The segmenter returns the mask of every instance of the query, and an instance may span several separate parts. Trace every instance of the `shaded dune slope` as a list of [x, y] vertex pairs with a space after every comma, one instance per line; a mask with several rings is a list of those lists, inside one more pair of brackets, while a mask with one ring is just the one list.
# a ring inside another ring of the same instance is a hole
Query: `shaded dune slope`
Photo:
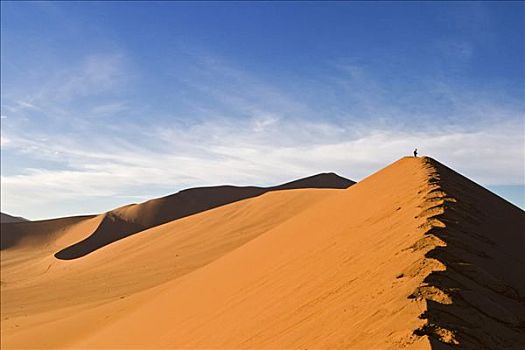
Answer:
[[99, 227], [90, 235], [81, 241], [56, 253], [56, 258], [68, 260], [84, 256], [100, 248], [126, 237], [155, 226], [241, 200], [255, 197], [271, 191], [306, 188], [324, 188], [343, 189], [351, 186], [354, 182], [332, 173], [322, 173], [277, 186], [264, 188], [251, 186], [247, 187], [226, 186], [204, 187], [187, 189], [166, 197], [152, 200], [139, 204], [135, 204], [116, 209], [105, 214]]
[[5, 213], [0, 213], [0, 223], [8, 223], [23, 222], [28, 221], [27, 219], [20, 217], [13, 216]]
[[520, 349], [525, 343], [525, 232], [525, 215], [523, 211], [436, 161], [426, 159], [429, 188], [425, 190], [425, 200], [422, 205], [422, 215], [427, 215], [427, 221], [424, 225], [425, 235], [412, 249], [433, 246], [426, 254], [427, 259], [440, 262], [442, 268], [429, 274], [422, 283], [409, 298], [426, 299], [427, 309], [419, 316], [427, 321], [424, 326], [416, 330], [416, 334], [429, 336], [434, 349], [461, 347], [467, 349]]
[[[78, 241], [67, 247], [63, 247], [55, 256], [60, 259], [72, 259], [84, 256], [99, 248], [116, 241], [139, 232], [165, 223], [241, 200], [255, 197], [271, 191], [308, 188], [344, 189], [355, 183], [332, 173], [322, 173], [280, 185], [266, 188], [251, 186], [244, 187], [228, 186], [221, 186], [194, 188], [183, 190], [175, 194], [137, 204], [128, 205], [97, 216], [98, 225], [82, 235], [77, 235]], [[89, 215], [46, 220], [32, 221], [2, 222], [0, 250], [19, 248], [24, 249], [26, 244], [32, 247], [39, 244], [45, 246], [53, 245], [52, 241], [69, 232], [68, 227], [81, 221], [93, 219], [96, 215]]]
[[10, 222], [6, 223], [2, 223], [0, 238], [0, 246], [2, 250], [16, 247], [23, 248], [49, 244], [59, 236], [67, 233], [69, 227], [82, 221], [93, 218], [95, 216], [77, 216], [75, 217], [70, 217], [55, 219], [36, 221]]

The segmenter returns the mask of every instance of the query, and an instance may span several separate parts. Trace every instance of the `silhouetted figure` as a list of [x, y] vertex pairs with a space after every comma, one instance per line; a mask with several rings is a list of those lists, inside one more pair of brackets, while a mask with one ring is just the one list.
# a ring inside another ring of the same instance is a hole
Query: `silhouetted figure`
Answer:
[[417, 148], [413, 151], [414, 157], [417, 157], [417, 152], [418, 154], [417, 149]]

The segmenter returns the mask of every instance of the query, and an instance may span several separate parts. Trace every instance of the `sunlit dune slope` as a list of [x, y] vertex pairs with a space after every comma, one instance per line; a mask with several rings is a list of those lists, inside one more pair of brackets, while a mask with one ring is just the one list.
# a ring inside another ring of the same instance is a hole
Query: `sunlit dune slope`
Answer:
[[[345, 190], [299, 190], [274, 192], [200, 213], [147, 230], [109, 245], [79, 259], [59, 260], [48, 254], [39, 261], [23, 261], [28, 265], [53, 263], [45, 278], [30, 276], [24, 281], [17, 281], [17, 249], [8, 250], [2, 254], [2, 269], [8, 272], [2, 287], [2, 344], [3, 348], [171, 348], [248, 348], [451, 349], [521, 349], [525, 341], [525, 260], [525, 212], [432, 159], [406, 157]], [[69, 298], [76, 300], [72, 305], [64, 301]]]
[[426, 301], [408, 298], [432, 271], [442, 267], [437, 261], [429, 260], [424, 256], [433, 246], [411, 249], [413, 245], [426, 235], [423, 226], [428, 220], [421, 212], [426, 195], [432, 188], [428, 181], [430, 172], [424, 160], [407, 158], [399, 161], [346, 190], [318, 203], [221, 258], [148, 294], [136, 296], [138, 306], [122, 312], [115, 320], [87, 337], [80, 338], [73, 344], [80, 347], [111, 348], [116, 346], [187, 348], [390, 348], [411, 346], [418, 349], [431, 347], [428, 337], [414, 335], [426, 322], [418, 317], [426, 307]]
[[[35, 348], [45, 344], [62, 344], [68, 339], [77, 337], [78, 324], [67, 321], [63, 328], [74, 327], [75, 331], [68, 333], [63, 330], [58, 338], [50, 337], [47, 329], [38, 337], [40, 326], [44, 329], [58, 321], [77, 316], [98, 305], [110, 304], [111, 310], [114, 301], [125, 302], [130, 295], [175, 279], [213, 261], [316, 203], [340, 191], [332, 189], [304, 189], [271, 192], [258, 197], [240, 201], [161, 225], [141, 232], [79, 259], [61, 261], [53, 256], [54, 252], [72, 243], [71, 241], [32, 245], [24, 244], [16, 249], [8, 249], [2, 252], [2, 343], [5, 347], [12, 332], [23, 337], [22, 343], [13, 343]], [[103, 216], [97, 216], [71, 226], [66, 237], [81, 234], [98, 225]], [[88, 320], [81, 317], [81, 325], [88, 330], [94, 329], [106, 320], [104, 313], [96, 314]]]
[[170, 284], [133, 310], [89, 337], [79, 340], [77, 345], [91, 347], [133, 346], [231, 348], [397, 348], [408, 347], [419, 348], [461, 345], [465, 348], [520, 348], [524, 339], [523, 323], [525, 312], [523, 305], [525, 264], [521, 255], [525, 247], [523, 237], [524, 212], [436, 162], [429, 159], [405, 158], [347, 190], [317, 204], [218, 260]]
[[[76, 234], [77, 240], [69, 246], [62, 246], [63, 249], [57, 252], [57, 258], [62, 259], [71, 259], [78, 258], [115, 241], [144, 230], [181, 218], [241, 200], [258, 196], [268, 192], [282, 190], [308, 188], [344, 189], [356, 183], [333, 173], [322, 173], [272, 187], [240, 186], [217, 186], [190, 188], [168, 196], [150, 200], [143, 203], [127, 205], [99, 215], [96, 221], [97, 225], [90, 230], [85, 231], [80, 235]], [[95, 215], [80, 216], [46, 220], [30, 221], [2, 213], [1, 250], [24, 248], [24, 244], [34, 247], [38, 245], [46, 246], [55, 245], [57, 236], [64, 236], [70, 232], [69, 227], [83, 220], [92, 219]], [[12, 225], [21, 222], [26, 224]]]

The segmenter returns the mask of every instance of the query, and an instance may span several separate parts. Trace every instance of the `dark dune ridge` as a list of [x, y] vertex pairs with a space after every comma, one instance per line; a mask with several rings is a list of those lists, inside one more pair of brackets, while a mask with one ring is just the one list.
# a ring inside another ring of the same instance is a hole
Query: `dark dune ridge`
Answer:
[[0, 223], [9, 223], [24, 222], [28, 221], [28, 220], [22, 217], [18, 217], [14, 216], [4, 213], [0, 213]]
[[[248, 186], [244, 187], [230, 186], [219, 186], [192, 188], [164, 197], [122, 207], [103, 214], [99, 225], [88, 237], [56, 253], [55, 258], [69, 260], [79, 258], [116, 241], [152, 227], [238, 201], [258, 196], [271, 191], [311, 188], [338, 189], [344, 189], [356, 183], [333, 173], [322, 173], [272, 187], [264, 187]], [[56, 225], [65, 224], [71, 224], [74, 217], [36, 222], [38, 226], [4, 226], [2, 237], [2, 250], [11, 247], [26, 233], [30, 235], [33, 231], [44, 235], [48, 227], [56, 231]]]
[[409, 297], [427, 299], [427, 309], [419, 316], [428, 322], [414, 333], [420, 336], [428, 335], [433, 349], [449, 349], [458, 347], [464, 349], [520, 349], [525, 343], [525, 214], [522, 210], [435, 160], [427, 158], [426, 165], [429, 170], [428, 182], [432, 186], [426, 191], [423, 214], [430, 214], [424, 240], [431, 241], [436, 238], [445, 243], [426, 252], [426, 257], [441, 262], [447, 269], [440, 271], [434, 271], [425, 278], [424, 283]]
[[90, 215], [86, 216], [81, 216], [69, 217], [36, 221], [26, 221], [2, 223], [0, 237], [0, 244], [1, 250], [7, 249], [15, 246], [27, 238], [31, 238], [32, 244], [37, 244], [41, 241], [46, 241], [49, 235], [51, 235], [64, 228], [82, 221], [88, 219], [95, 217], [95, 215]]

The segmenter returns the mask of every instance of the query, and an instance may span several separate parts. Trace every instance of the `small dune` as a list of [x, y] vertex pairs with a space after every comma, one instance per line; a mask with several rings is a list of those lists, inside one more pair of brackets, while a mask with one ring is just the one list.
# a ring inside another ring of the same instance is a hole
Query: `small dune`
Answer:
[[28, 221], [27, 219], [20, 217], [11, 216], [11, 215], [4, 213], [0, 213], [0, 223], [9, 223], [24, 222]]
[[59, 259], [69, 260], [79, 258], [116, 241], [152, 227], [241, 200], [255, 197], [271, 191], [306, 188], [346, 188], [352, 185], [353, 181], [343, 178], [333, 173], [320, 174], [290, 182], [282, 185], [271, 187], [247, 187], [225, 186], [205, 187], [188, 189], [169, 196], [148, 201], [144, 203], [130, 205], [116, 209], [105, 214], [99, 227], [85, 239], [61, 250], [55, 256]]
[[66, 235], [71, 227], [83, 221], [94, 218], [94, 216], [78, 216], [76, 217], [70, 217], [55, 219], [35, 221], [24, 221], [3, 223], [0, 237], [1, 241], [1, 250], [12, 249], [18, 248], [22, 249], [30, 247], [43, 246], [51, 244], [60, 237]]

